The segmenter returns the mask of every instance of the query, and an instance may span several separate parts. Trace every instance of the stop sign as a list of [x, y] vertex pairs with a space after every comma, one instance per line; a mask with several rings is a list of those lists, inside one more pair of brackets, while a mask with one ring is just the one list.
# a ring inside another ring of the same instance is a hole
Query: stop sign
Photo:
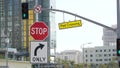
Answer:
[[41, 21], [42, 22], [36, 22], [32, 24], [34, 25], [31, 25], [30, 30], [30, 35], [36, 40], [44, 40], [48, 35], [48, 28], [45, 23]]

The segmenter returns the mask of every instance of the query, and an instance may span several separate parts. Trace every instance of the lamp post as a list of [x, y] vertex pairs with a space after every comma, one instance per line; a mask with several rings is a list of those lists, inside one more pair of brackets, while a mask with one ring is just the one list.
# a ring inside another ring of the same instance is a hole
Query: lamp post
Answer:
[[83, 57], [83, 68], [84, 68], [84, 46], [88, 44], [91, 44], [91, 42], [87, 42], [89, 43], [83, 43], [82, 45]]
[[12, 30], [8, 30], [7, 34], [5, 34], [5, 38], [6, 50], [5, 54], [6, 64], [6, 68], [8, 68], [8, 51], [9, 43], [9, 39], [10, 35], [8, 35], [8, 31], [10, 34]]
[[6, 68], [8, 68], [8, 50], [9, 38], [7, 36], [5, 40], [6, 46], [6, 51], [5, 55], [6, 63]]

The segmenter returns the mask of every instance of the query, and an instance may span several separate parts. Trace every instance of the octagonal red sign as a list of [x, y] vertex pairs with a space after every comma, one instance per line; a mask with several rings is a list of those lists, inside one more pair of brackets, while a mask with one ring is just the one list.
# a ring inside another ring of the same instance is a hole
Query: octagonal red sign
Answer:
[[45, 40], [48, 35], [48, 27], [45, 23], [41, 21], [42, 22], [36, 22], [32, 24], [34, 25], [31, 25], [30, 30], [30, 35], [36, 40]]

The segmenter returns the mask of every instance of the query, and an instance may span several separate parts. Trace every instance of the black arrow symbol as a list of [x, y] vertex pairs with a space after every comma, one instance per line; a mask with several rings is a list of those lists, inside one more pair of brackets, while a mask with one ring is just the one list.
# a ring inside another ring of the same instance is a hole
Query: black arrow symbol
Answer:
[[39, 43], [39, 46], [36, 47], [34, 52], [34, 56], [38, 55], [37, 54], [37, 51], [40, 47], [42, 51], [42, 49], [44, 46], [44, 45]]

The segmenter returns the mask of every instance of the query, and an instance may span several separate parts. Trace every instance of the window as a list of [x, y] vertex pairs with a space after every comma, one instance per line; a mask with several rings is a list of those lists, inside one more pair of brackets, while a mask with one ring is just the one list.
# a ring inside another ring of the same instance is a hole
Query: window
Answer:
[[99, 61], [102, 61], [102, 59], [99, 59]]
[[104, 61], [108, 61], [108, 59], [104, 59]]
[[92, 59], [89, 60], [92, 62]]
[[98, 52], [98, 50], [95, 51]]
[[116, 56], [116, 54], [113, 54], [113, 56]]
[[103, 51], [106, 52], [106, 50]]
[[99, 51], [102, 52], [102, 50]]
[[8, 26], [12, 26], [12, 22], [8, 22]]
[[86, 63], [88, 61], [86, 58]]
[[86, 56], [87, 58], [87, 55]]
[[113, 51], [116, 51], [114, 48]]
[[8, 11], [8, 16], [12, 16], [12, 11]]
[[111, 61], [111, 59], [108, 60]]
[[104, 56], [107, 56], [105, 53]]
[[90, 56], [91, 57], [93, 57], [92, 53]]

